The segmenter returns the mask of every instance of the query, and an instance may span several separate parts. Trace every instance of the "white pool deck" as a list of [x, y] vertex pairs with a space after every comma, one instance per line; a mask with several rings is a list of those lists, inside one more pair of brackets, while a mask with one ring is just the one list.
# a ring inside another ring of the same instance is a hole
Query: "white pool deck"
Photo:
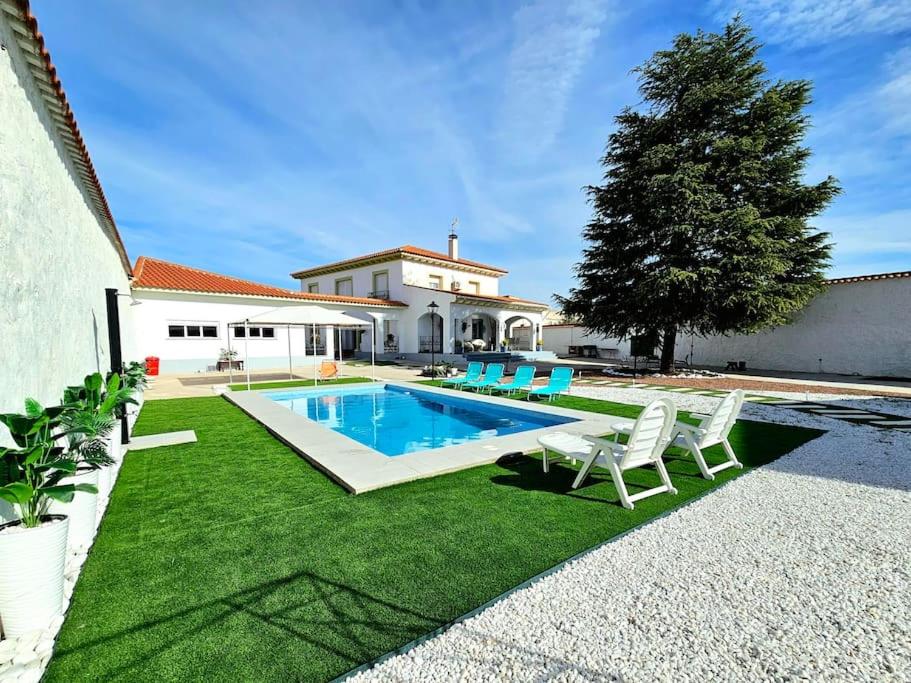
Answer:
[[480, 404], [488, 404], [571, 418], [577, 421], [462, 444], [390, 457], [291, 411], [264, 395], [268, 390], [225, 393], [225, 398], [262, 424], [273, 434], [349, 491], [357, 494], [393, 485], [491, 463], [505, 455], [527, 453], [540, 450], [537, 438], [543, 434], [558, 431], [581, 435], [611, 433], [610, 425], [625, 418], [556, 407], [545, 402], [527, 402], [465, 391], [461, 392], [404, 382], [384, 381], [383, 384], [444, 396], [474, 399]]

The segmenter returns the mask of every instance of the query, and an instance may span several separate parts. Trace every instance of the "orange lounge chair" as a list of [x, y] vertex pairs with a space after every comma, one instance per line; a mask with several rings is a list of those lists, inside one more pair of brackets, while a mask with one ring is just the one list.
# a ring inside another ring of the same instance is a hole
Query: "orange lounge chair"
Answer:
[[337, 362], [324, 360], [320, 363], [318, 379], [320, 381], [335, 379], [339, 378], [339, 368]]

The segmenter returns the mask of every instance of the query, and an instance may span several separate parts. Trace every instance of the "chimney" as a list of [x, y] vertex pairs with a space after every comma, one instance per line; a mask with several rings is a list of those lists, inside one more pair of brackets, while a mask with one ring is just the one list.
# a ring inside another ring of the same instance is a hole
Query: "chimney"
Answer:
[[448, 238], [448, 254], [451, 259], [458, 261], [459, 257], [458, 236], [455, 232], [455, 220]]

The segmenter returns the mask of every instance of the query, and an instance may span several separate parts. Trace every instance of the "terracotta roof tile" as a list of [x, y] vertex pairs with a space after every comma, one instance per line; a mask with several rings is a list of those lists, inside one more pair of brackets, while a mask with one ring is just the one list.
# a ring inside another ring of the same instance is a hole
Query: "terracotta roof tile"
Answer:
[[911, 278], [911, 271], [901, 271], [897, 272], [885, 273], [838, 278], [826, 280], [826, 284], [841, 284], [888, 279], [892, 279]]
[[360, 262], [387, 258], [392, 259], [400, 256], [409, 255], [432, 259], [466, 267], [491, 271], [504, 274], [508, 272], [504, 269], [474, 261], [460, 258], [455, 260], [447, 254], [425, 249], [411, 245], [401, 246], [306, 269], [292, 273], [292, 277], [300, 278], [310, 276], [321, 272], [334, 270], [347, 266], [353, 266]]
[[126, 251], [77, 123], [42, 36], [38, 29], [38, 22], [32, 14], [27, 0], [17, 0], [12, 4], [0, 4], [0, 10], [17, 22], [12, 25], [19, 46], [25, 55], [30, 70], [47, 105], [51, 118], [64, 141], [64, 147], [78, 175], [82, 178], [89, 196], [112, 240], [126, 272], [130, 274], [130, 263]]
[[306, 301], [390, 307], [402, 307], [407, 305], [401, 302], [381, 299], [305, 293], [250, 281], [143, 256], [139, 256], [133, 270], [134, 274], [132, 286], [137, 289], [155, 289], [218, 294], [239, 295], [301, 300]]

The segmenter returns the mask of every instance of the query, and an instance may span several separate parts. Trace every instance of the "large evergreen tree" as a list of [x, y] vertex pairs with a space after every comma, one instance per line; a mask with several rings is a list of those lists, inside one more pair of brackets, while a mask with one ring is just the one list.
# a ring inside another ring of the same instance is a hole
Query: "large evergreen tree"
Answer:
[[835, 177], [811, 186], [801, 181], [809, 150], [801, 145], [810, 121], [803, 110], [810, 101], [811, 84], [806, 81], [770, 82], [757, 55], [760, 45], [739, 16], [721, 33], [679, 34], [670, 50], [658, 52], [636, 70], [645, 107], [621, 111], [603, 157], [604, 184], [587, 188], [594, 215], [582, 234], [587, 244], [576, 270], [577, 286], [558, 300], [566, 313], [590, 330], [618, 338], [640, 333], [661, 335], [661, 370], [672, 371], [676, 335], [684, 329], [699, 334], [747, 332], [784, 323], [823, 288], [823, 270], [829, 259], [828, 235], [810, 228], [807, 220], [821, 212], [840, 191]]

